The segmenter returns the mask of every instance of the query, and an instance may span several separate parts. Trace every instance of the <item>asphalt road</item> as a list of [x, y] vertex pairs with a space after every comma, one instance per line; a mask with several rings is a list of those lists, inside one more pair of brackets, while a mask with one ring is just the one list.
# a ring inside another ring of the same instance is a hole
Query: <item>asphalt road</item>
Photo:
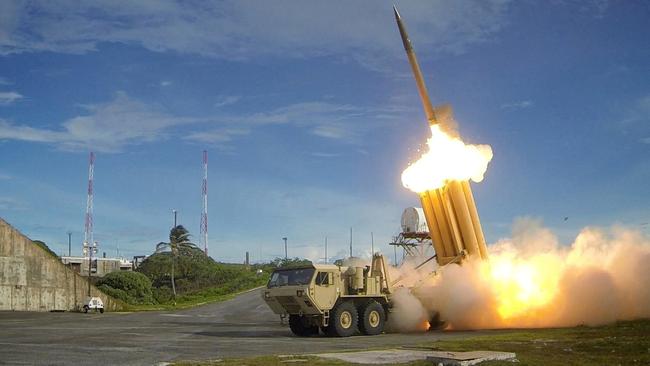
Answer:
[[280, 324], [279, 317], [271, 312], [260, 298], [259, 289], [241, 295], [229, 301], [173, 312], [105, 313], [64, 313], [0, 312], [0, 365], [30, 364], [49, 365], [150, 365], [177, 360], [201, 360], [273, 354], [296, 354], [421, 344], [438, 339], [467, 335], [459, 332], [434, 332], [414, 334], [384, 334], [376, 336], [357, 336], [349, 338], [329, 338], [324, 336], [301, 338], [293, 336], [288, 327]]

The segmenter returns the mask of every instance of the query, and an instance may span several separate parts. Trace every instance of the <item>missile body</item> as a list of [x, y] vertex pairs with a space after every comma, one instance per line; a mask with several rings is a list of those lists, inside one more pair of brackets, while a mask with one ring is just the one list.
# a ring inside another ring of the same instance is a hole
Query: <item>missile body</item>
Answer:
[[[487, 259], [488, 255], [484, 237], [473, 196], [471, 188], [468, 182], [450, 181], [441, 188], [420, 193], [421, 202], [439, 265], [445, 265], [449, 263], [461, 263], [466, 256]], [[449, 135], [457, 138], [457, 134], [452, 127], [453, 121], [451, 114], [451, 107], [447, 105], [435, 108], [431, 104], [428, 93], [415, 53], [403, 22], [397, 8], [393, 7], [396, 20], [405, 50], [410, 64], [429, 125], [438, 125]]]
[[399, 30], [406, 53], [415, 78], [418, 90], [425, 112], [426, 117], [430, 125], [438, 124], [435, 111], [430, 101], [424, 79], [419, 66], [414, 49], [413, 48], [404, 24], [396, 7], [393, 6], [394, 13]]

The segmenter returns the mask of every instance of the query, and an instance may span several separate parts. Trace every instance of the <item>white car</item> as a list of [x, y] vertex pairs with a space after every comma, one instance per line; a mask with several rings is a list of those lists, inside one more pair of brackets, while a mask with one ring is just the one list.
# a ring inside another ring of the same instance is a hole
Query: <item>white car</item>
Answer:
[[104, 308], [103, 301], [98, 297], [87, 297], [85, 302], [83, 306], [83, 310], [85, 314], [86, 313], [90, 310], [100, 311], [98, 312], [102, 313], [104, 312]]

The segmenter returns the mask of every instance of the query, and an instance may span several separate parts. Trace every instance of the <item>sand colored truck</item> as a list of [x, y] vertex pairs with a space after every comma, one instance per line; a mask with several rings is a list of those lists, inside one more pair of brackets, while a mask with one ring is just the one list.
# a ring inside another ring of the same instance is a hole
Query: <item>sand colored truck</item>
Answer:
[[273, 272], [266, 288], [262, 290], [263, 299], [275, 313], [284, 318], [288, 317], [290, 329], [297, 336], [308, 336], [318, 334], [319, 329], [329, 336], [350, 336], [358, 332], [367, 335], [376, 335], [383, 331], [391, 306], [391, 284], [383, 255], [375, 254], [370, 265], [362, 267], [319, 264], [298, 268], [278, 269]]

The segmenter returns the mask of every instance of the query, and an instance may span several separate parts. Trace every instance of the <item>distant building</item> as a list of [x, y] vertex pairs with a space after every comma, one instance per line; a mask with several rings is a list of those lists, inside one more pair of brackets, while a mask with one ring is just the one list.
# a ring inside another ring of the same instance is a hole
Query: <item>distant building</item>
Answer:
[[[92, 276], [102, 277], [109, 273], [119, 271], [132, 271], [134, 268], [132, 262], [122, 258], [104, 258], [100, 257], [98, 258], [93, 258], [93, 261], [91, 269]], [[88, 257], [64, 256], [60, 258], [64, 265], [83, 276], [88, 276], [89, 266]]]
[[134, 270], [137, 269], [148, 256], [144, 255], [140, 255], [138, 256], [134, 256], [133, 259], [133, 268]]

